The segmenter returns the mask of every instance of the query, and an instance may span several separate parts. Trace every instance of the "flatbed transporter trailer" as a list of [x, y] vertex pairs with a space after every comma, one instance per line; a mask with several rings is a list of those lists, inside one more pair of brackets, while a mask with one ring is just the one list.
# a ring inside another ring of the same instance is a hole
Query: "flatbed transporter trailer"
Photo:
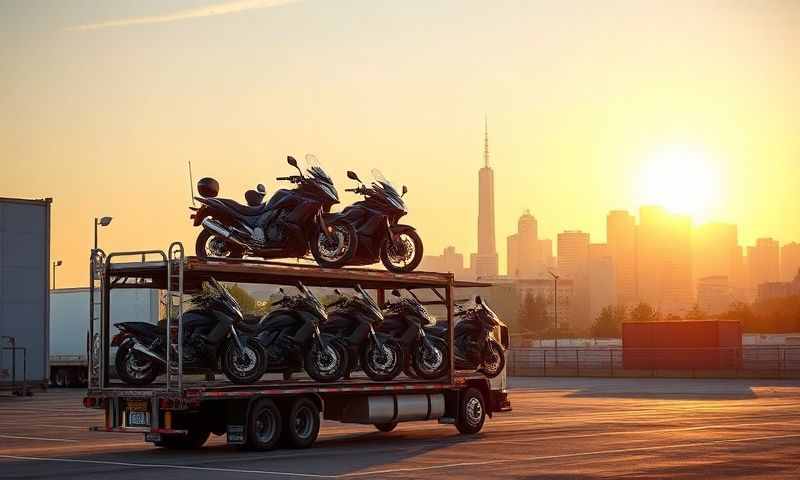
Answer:
[[[92, 352], [89, 356], [89, 385], [83, 406], [105, 410], [105, 425], [92, 427], [93, 431], [140, 433], [145, 440], [165, 448], [190, 448], [202, 446], [210, 433], [227, 434], [227, 443], [257, 450], [269, 450], [279, 444], [299, 448], [310, 447], [316, 439], [320, 426], [320, 413], [326, 419], [349, 423], [372, 424], [381, 431], [389, 431], [402, 421], [431, 420], [454, 425], [461, 433], [472, 434], [481, 431], [486, 415], [512, 410], [507, 396], [505, 371], [491, 381], [475, 371], [456, 371], [454, 367], [453, 344], [454, 289], [461, 287], [481, 287], [489, 284], [455, 281], [452, 274], [421, 272], [394, 274], [387, 271], [354, 268], [330, 269], [313, 266], [248, 260], [202, 259], [184, 256], [182, 244], [175, 242], [166, 251], [143, 251], [106, 254], [100, 250], [92, 251], [90, 265], [91, 287], [97, 287], [101, 298], [90, 298], [89, 334]], [[179, 321], [185, 293], [199, 290], [202, 282], [213, 276], [219, 281], [294, 286], [299, 281], [310, 287], [361, 287], [376, 290], [379, 304], [383, 306], [387, 289], [432, 290], [437, 300], [421, 302], [428, 305], [444, 305], [447, 317], [450, 367], [446, 376], [434, 382], [403, 377], [387, 382], [376, 382], [366, 378], [357, 378], [322, 384], [308, 379], [284, 380], [261, 380], [251, 385], [237, 385], [224, 381], [185, 379], [182, 370], [182, 326]], [[116, 288], [148, 288], [165, 290], [168, 342], [173, 346], [168, 352], [163, 382], [147, 387], [132, 387], [111, 379], [110, 371], [110, 291]], [[507, 347], [508, 331], [501, 331], [501, 340]], [[174, 349], [178, 353], [171, 358], [169, 351]], [[119, 262], [123, 257], [137, 261]]]

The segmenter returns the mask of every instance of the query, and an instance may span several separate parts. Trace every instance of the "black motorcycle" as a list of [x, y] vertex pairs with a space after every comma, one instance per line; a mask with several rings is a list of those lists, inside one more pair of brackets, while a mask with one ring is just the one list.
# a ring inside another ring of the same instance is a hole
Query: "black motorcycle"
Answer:
[[[183, 329], [182, 352], [183, 373], [217, 373], [220, 365], [225, 376], [232, 382], [239, 384], [248, 384], [257, 381], [264, 374], [267, 364], [267, 354], [263, 347], [251, 334], [255, 333], [256, 325], [246, 323], [238, 303], [232, 295], [212, 277], [203, 292], [192, 299], [195, 308], [184, 312], [180, 319]], [[167, 338], [165, 324], [157, 325], [144, 322], [122, 322], [114, 325], [121, 331], [112, 340], [111, 345], [118, 348], [115, 358], [116, 375], [127, 384], [141, 386], [150, 384], [167, 368]], [[178, 349], [173, 343], [170, 358], [173, 368], [177, 368]]]
[[448, 369], [449, 361], [447, 342], [443, 339], [433, 335], [428, 335], [426, 330], [433, 329], [437, 322], [436, 318], [429, 313], [416, 297], [410, 298], [403, 298], [398, 290], [393, 290], [392, 294], [395, 300], [384, 309], [384, 321], [376, 331], [388, 334], [400, 343], [405, 352], [409, 352], [404, 369], [406, 375], [413, 378], [434, 379], [442, 377]]
[[360, 365], [369, 378], [376, 381], [387, 381], [393, 379], [401, 372], [404, 365], [404, 353], [399, 343], [387, 334], [376, 331], [384, 319], [381, 309], [369, 295], [359, 286], [355, 286], [356, 294], [351, 296], [342, 295], [337, 289], [335, 299], [328, 303], [328, 320], [322, 327], [322, 331], [337, 336], [348, 350], [348, 366], [346, 372], [346, 378]]
[[[454, 328], [454, 343], [455, 349], [454, 356], [456, 369], [467, 370], [476, 370], [491, 378], [498, 376], [503, 370], [505, 366], [505, 353], [508, 343], [508, 330], [506, 324], [502, 322], [494, 311], [483, 301], [481, 297], [477, 296], [474, 301], [464, 305], [457, 305], [455, 315], [458, 321]], [[444, 339], [447, 335], [447, 324], [440, 324], [428, 331], [428, 334]], [[496, 333], [499, 329], [500, 340], [496, 338]]]
[[347, 367], [347, 350], [332, 335], [320, 333], [320, 325], [325, 323], [328, 317], [325, 309], [314, 294], [307, 289], [302, 283], [298, 283], [299, 295], [295, 296], [285, 295], [282, 290], [272, 302], [272, 310], [260, 320], [258, 327], [258, 339], [266, 349], [268, 357], [267, 372], [281, 372], [288, 381], [291, 374], [304, 368], [310, 377], [320, 382], [333, 382], [343, 377]]
[[277, 190], [268, 203], [260, 203], [266, 193], [263, 184], [246, 193], [247, 205], [243, 205], [232, 199], [218, 198], [219, 186], [217, 181], [208, 177], [201, 179], [197, 184], [200, 197], [193, 197], [203, 205], [198, 208], [191, 207], [194, 226], [204, 227], [196, 239], [196, 255], [201, 258], [212, 257], [242, 258], [247, 255], [265, 258], [301, 258], [306, 256], [310, 250], [316, 262], [323, 267], [336, 267], [346, 264], [357, 251], [357, 234], [355, 228], [346, 222], [326, 220], [326, 214], [334, 204], [339, 203], [338, 194], [331, 179], [318, 163], [314, 156], [308, 155], [306, 159], [307, 166], [305, 175], [294, 157], [288, 156], [287, 162], [298, 170], [299, 174], [276, 179], [293, 183], [297, 188]]
[[407, 214], [407, 209], [402, 197], [407, 193], [407, 188], [403, 185], [401, 194], [378, 170], [372, 170], [374, 180], [368, 188], [353, 171], [347, 171], [348, 178], [359, 182], [361, 186], [346, 191], [364, 195], [365, 199], [346, 207], [342, 212], [326, 215], [330, 223], [343, 221], [355, 227], [358, 233], [357, 249], [354, 256], [345, 263], [353, 265], [367, 265], [375, 263], [380, 260], [389, 271], [400, 273], [413, 271], [421, 262], [423, 255], [423, 242], [414, 227], [398, 223], [400, 218]]

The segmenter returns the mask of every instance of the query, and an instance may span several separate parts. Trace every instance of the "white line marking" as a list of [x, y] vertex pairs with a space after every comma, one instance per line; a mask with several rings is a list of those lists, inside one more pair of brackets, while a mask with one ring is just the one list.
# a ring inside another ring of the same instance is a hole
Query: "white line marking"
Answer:
[[502, 459], [474, 462], [466, 462], [418, 467], [414, 467], [356, 472], [339, 475], [339, 477], [345, 477], [366, 476], [419, 471], [471, 466], [480, 466], [507, 463], [540, 461], [567, 458], [626, 453], [651, 451], [709, 446], [717, 444], [749, 442], [763, 440], [794, 438], [800, 437], [800, 433], [781, 435], [719, 440], [703, 442], [631, 448], [596, 451], [542, 456], [537, 456], [508, 459]]
[[6, 455], [0, 455], [0, 458], [16, 460], [50, 461], [55, 462], [90, 464], [122, 466], [154, 468], [167, 468], [184, 470], [207, 471], [231, 473], [254, 474], [270, 475], [282, 477], [286, 477], [290, 476], [297, 477], [320, 478], [336, 478], [336, 476], [288, 472], [257, 470], [205, 467], [181, 465], [136, 463], [105, 461], [74, 459], [31, 457]]
[[68, 442], [78, 442], [78, 440], [68, 439], [60, 439], [50, 438], [36, 437], [22, 436], [6, 435], [0, 434], [0, 438], [17, 439], [35, 440], [42, 441]]

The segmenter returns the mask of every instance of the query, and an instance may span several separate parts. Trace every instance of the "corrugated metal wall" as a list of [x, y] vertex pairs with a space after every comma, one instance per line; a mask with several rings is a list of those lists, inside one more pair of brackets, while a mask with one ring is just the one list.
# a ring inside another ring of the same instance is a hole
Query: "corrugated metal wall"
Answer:
[[[0, 199], [0, 336], [15, 336], [17, 346], [27, 348], [27, 376], [29, 382], [46, 382], [49, 342], [48, 330], [49, 318], [48, 285], [49, 279], [50, 200], [33, 201], [29, 200]], [[4, 350], [0, 356], [0, 383], [10, 382], [11, 352]], [[22, 354], [17, 353], [17, 379], [22, 380]], [[3, 339], [0, 344], [7, 346], [8, 342]]]

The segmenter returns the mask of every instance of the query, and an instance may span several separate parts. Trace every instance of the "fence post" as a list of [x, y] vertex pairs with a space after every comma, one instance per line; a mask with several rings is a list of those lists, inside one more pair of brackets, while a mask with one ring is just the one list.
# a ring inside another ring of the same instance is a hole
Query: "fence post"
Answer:
[[547, 375], [547, 348], [543, 349], [543, 376], [546, 377]]
[[610, 348], [609, 347], [610, 365], [610, 376], [614, 378], [614, 354], [613, 356], [614, 350]]

